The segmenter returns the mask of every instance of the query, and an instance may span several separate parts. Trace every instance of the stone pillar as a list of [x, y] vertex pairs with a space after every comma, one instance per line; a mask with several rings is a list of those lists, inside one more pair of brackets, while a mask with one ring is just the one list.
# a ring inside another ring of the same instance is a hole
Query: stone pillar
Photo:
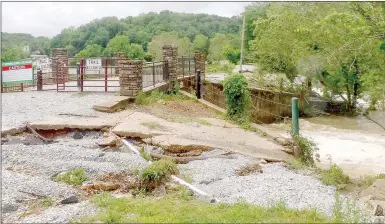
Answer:
[[174, 91], [175, 90], [174, 88], [177, 81], [177, 77], [178, 65], [177, 61], [178, 53], [178, 47], [174, 45], [164, 45], [162, 49], [163, 49], [163, 60], [168, 62], [168, 78], [170, 81], [172, 90]]
[[125, 96], [136, 97], [136, 96], [141, 89], [142, 91], [142, 72], [143, 62], [141, 61], [136, 61], [125, 58], [120, 57], [118, 61], [119, 75], [120, 90], [120, 94], [121, 96]]
[[202, 51], [200, 51], [195, 53], [195, 57], [196, 69], [201, 71], [201, 76], [202, 80], [205, 80], [205, 64], [206, 60], [205, 53]]
[[63, 83], [68, 81], [69, 79], [69, 75], [68, 68], [69, 64], [67, 52], [67, 49], [63, 48], [56, 48], [52, 49], [52, 58], [51, 56], [52, 62], [52, 75], [54, 82]]
[[126, 60], [127, 58], [126, 59], [123, 52], [117, 52], [115, 56], [116, 58], [116, 60], [115, 65], [118, 66], [118, 67], [115, 68], [115, 74], [118, 75], [119, 75], [119, 65], [119, 60]]

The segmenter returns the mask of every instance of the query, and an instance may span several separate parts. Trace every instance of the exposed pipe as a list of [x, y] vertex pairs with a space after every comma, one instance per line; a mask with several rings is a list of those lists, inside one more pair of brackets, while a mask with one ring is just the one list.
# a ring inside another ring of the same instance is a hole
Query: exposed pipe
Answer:
[[[211, 202], [219, 202], [219, 200], [215, 198], [211, 195], [203, 191], [192, 185], [180, 178], [174, 175], [171, 175], [171, 178], [178, 183], [187, 187], [196, 193], [200, 195], [205, 197], [206, 199], [210, 199]], [[126, 139], [120, 138], [124, 144], [136, 154], [140, 156], [141, 156], [139, 151], [129, 142]], [[118, 136], [111, 132], [111, 133], [117, 137], [119, 137]], [[153, 162], [149, 161], [148, 161], [150, 165]]]

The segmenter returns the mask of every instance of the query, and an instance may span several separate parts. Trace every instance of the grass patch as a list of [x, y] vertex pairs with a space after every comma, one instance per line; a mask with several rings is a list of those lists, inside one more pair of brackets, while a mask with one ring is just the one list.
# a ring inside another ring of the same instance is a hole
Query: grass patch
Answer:
[[[267, 137], [268, 135], [267, 133], [259, 129], [254, 126], [248, 121], [238, 122], [231, 119], [225, 114], [221, 114], [220, 118], [230, 123], [238, 125], [243, 129], [247, 131], [251, 131], [256, 133], [264, 137]], [[222, 127], [226, 128], [230, 128], [225, 125]]]
[[343, 189], [349, 182], [350, 184], [350, 179], [348, 175], [344, 174], [342, 169], [335, 164], [332, 164], [330, 168], [327, 170], [322, 170], [321, 173], [321, 180], [323, 184], [336, 186], [339, 189]]
[[53, 205], [54, 201], [50, 198], [46, 197], [47, 198], [43, 198], [31, 201], [27, 203], [28, 208], [27, 211], [23, 212], [20, 216], [22, 218], [30, 215], [39, 213], [39, 212], [48, 208]]
[[259, 222], [268, 223], [322, 223], [339, 222], [339, 220], [327, 217], [313, 209], [300, 211], [288, 208], [281, 202], [269, 207], [265, 207], [253, 205], [243, 202], [233, 204], [215, 203], [211, 203], [204, 201], [200, 201], [191, 197], [189, 192], [187, 190], [178, 197], [171, 197], [167, 196], [161, 199], [149, 198], [113, 198], [107, 193], [105, 193], [95, 196], [91, 201], [103, 209], [98, 214], [91, 216], [81, 218], [81, 222], [94, 223], [98, 222], [109, 223], [115, 223], [119, 222], [132, 223], [227, 223], [255, 223]]
[[135, 102], [137, 104], [143, 105], [147, 105], [158, 102], [160, 103], [164, 103], [164, 105], [167, 101], [171, 101], [184, 100], [185, 98], [185, 96], [179, 93], [173, 94], [167, 94], [158, 90], [155, 90], [150, 93], [145, 93], [141, 91], [140, 91], [136, 97]]
[[209, 73], [214, 73], [223, 72], [227, 74], [231, 74], [234, 68], [235, 68], [235, 64], [229, 63], [227, 64], [214, 63], [206, 65], [206, 72]]
[[172, 160], [168, 159], [162, 159], [152, 163], [143, 170], [140, 176], [141, 184], [142, 182], [142, 187], [146, 189], [147, 190], [151, 190], [160, 185], [166, 181], [168, 181], [171, 175], [178, 174], [179, 172], [177, 166]]
[[202, 125], [210, 126], [213, 125], [209, 122], [203, 119], [195, 119], [195, 123], [196, 122]]
[[198, 118], [184, 117], [169, 117], [165, 119], [171, 122], [178, 123], [182, 123], [195, 122], [199, 124], [207, 126], [211, 126], [212, 124], [209, 122], [203, 119]]
[[369, 220], [364, 220], [365, 218], [361, 216], [356, 201], [354, 201], [350, 199], [348, 199], [344, 202], [340, 200], [339, 194], [337, 191], [335, 194], [335, 203], [333, 209], [333, 218], [335, 223], [369, 223]]
[[41, 198], [43, 199], [39, 199], [35, 201], [30, 205], [28, 206], [30, 209], [34, 209], [47, 208], [53, 205], [53, 200], [50, 198]]
[[263, 172], [262, 169], [262, 167], [258, 164], [249, 164], [251, 165], [247, 165], [240, 168], [235, 171], [238, 176], [244, 176], [257, 172], [257, 171], [261, 173]]
[[291, 170], [304, 170], [308, 168], [309, 167], [305, 165], [297, 158], [290, 158], [286, 160], [285, 161], [286, 167], [290, 169]]
[[151, 129], [159, 129], [157, 130], [161, 129], [162, 126], [158, 123], [153, 121], [149, 121], [151, 122], [142, 122], [141, 125], [143, 125]]
[[63, 174], [60, 174], [52, 179], [55, 181], [58, 182], [63, 182], [69, 185], [78, 186], [82, 184], [84, 182], [88, 180], [88, 178], [83, 168], [77, 168], [77, 169], [70, 171], [67, 172]]
[[146, 152], [145, 153], [144, 149], [141, 149], [140, 152], [141, 157], [148, 161], [151, 161], [152, 159], [150, 155]]
[[262, 136], [267, 137], [268, 135], [267, 133], [251, 125], [250, 122], [243, 122], [245, 123], [241, 123], [240, 126], [242, 128], [245, 130], [251, 131], [256, 133]]
[[362, 187], [369, 187], [376, 181], [374, 180], [381, 179], [385, 179], [385, 174], [383, 173], [377, 175], [376, 176], [366, 175], [362, 177], [361, 177], [360, 181], [358, 185]]
[[193, 182], [193, 178], [191, 174], [187, 173], [184, 173], [180, 175], [180, 178], [184, 180], [189, 183]]

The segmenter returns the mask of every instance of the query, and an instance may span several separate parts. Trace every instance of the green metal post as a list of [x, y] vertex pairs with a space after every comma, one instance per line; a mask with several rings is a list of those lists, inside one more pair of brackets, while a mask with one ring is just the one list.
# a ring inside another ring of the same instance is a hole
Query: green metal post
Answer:
[[298, 136], [299, 134], [299, 112], [298, 103], [298, 99], [297, 97], [293, 97], [292, 100], [292, 128], [293, 134]]

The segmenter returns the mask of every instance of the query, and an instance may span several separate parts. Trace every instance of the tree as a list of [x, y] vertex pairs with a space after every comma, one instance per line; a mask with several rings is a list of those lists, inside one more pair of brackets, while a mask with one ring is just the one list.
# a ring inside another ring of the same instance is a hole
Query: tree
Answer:
[[178, 39], [177, 43], [178, 49], [178, 54], [181, 56], [185, 56], [192, 57], [190, 56], [194, 55], [194, 49], [193, 45], [188, 37], [184, 37], [179, 39]]
[[[345, 101], [349, 111], [355, 107], [357, 98], [370, 84], [372, 88], [382, 84], [376, 84], [372, 81], [377, 79], [379, 74], [383, 72], [384, 56], [380, 54], [381, 45], [385, 38], [384, 32], [385, 28], [384, 10], [378, 2], [359, 2], [349, 3], [345, 2], [325, 3], [289, 2], [291, 3], [270, 3], [265, 18], [260, 18], [255, 22], [254, 39], [251, 43], [250, 50], [252, 50], [256, 60], [265, 71], [284, 72], [292, 82], [297, 75], [306, 75], [309, 79], [317, 80], [333, 95], [337, 95]], [[308, 63], [310, 58], [316, 58], [317, 69], [306, 68], [307, 65], [313, 67], [315, 63]]]
[[210, 40], [210, 45], [209, 50], [208, 59], [213, 62], [219, 62], [219, 61], [224, 59], [225, 57], [223, 53], [224, 47], [225, 46], [231, 43], [230, 42], [226, 36], [227, 35], [218, 33]]
[[124, 35], [117, 35], [109, 41], [104, 51], [104, 53], [105, 55], [110, 57], [113, 56], [118, 52], [124, 52], [125, 50], [129, 45], [128, 37]]
[[100, 45], [94, 44], [90, 45], [87, 45], [85, 49], [76, 54], [76, 57], [98, 57], [102, 56], [103, 49]]
[[67, 49], [67, 53], [69, 57], [74, 57], [76, 53], [76, 48], [70, 44], [65, 47]]
[[176, 33], [175, 32], [173, 33], [163, 33], [159, 35], [153, 37], [152, 41], [149, 43], [148, 48], [148, 52], [152, 55], [155, 60], [162, 60], [163, 56], [162, 51], [162, 47], [165, 45], [170, 45], [172, 44], [177, 45], [178, 39], [178, 37]]
[[141, 45], [137, 44], [130, 44], [125, 47], [123, 53], [124, 51], [125, 56], [131, 59], [140, 59], [140, 60], [144, 59], [145, 55], [146, 55]]
[[197, 50], [202, 50], [206, 52], [208, 51], [209, 44], [208, 39], [208, 37], [204, 35], [200, 34], [198, 35], [194, 38], [193, 44], [196, 51]]
[[100, 45], [102, 47], [106, 47], [109, 41], [109, 33], [106, 28], [102, 27], [98, 29], [96, 33], [95, 32], [86, 43], [86, 45], [97, 44], [95, 45]]
[[225, 46], [224, 45], [223, 52], [224, 57], [232, 63], [235, 64], [239, 62], [240, 58], [240, 49], [235, 49], [229, 44]]
[[245, 50], [247, 50], [248, 51], [250, 46], [249, 42], [253, 40], [254, 40], [255, 36], [254, 35], [255, 25], [255, 21], [256, 21], [261, 18], [266, 18], [266, 14], [268, 7], [269, 3], [267, 2], [254, 2], [249, 5], [245, 7], [245, 11], [241, 14], [246, 17], [245, 18]]
[[1, 61], [4, 62], [14, 61], [22, 59], [21, 56], [21, 49], [14, 47], [12, 47], [3, 51], [3, 48], [2, 50]]

